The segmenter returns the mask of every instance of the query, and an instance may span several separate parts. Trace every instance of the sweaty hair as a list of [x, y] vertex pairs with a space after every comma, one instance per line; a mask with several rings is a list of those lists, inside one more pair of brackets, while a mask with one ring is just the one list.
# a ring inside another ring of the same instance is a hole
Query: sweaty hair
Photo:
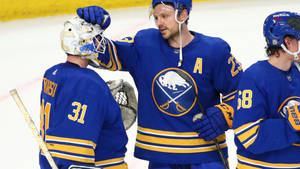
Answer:
[[271, 55], [275, 55], [275, 53], [278, 57], [279, 55], [278, 51], [282, 49], [281, 47], [277, 46], [266, 46], [265, 48], [267, 56], [270, 57]]
[[[265, 47], [266, 53], [270, 58], [271, 55], [275, 55], [276, 53], [276, 56], [279, 56], [279, 50], [282, 50], [282, 47], [278, 46], [267, 46]], [[296, 37], [289, 35], [287, 35], [283, 38], [285, 39], [287, 37], [291, 38], [295, 38]], [[285, 47], [286, 45], [286, 43], [284, 42]]]

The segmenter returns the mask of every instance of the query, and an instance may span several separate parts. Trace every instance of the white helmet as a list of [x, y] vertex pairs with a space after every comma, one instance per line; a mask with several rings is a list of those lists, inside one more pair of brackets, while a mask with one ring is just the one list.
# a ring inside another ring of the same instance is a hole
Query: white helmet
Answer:
[[106, 45], [106, 41], [104, 37], [102, 35], [103, 30], [101, 29], [100, 25], [97, 24], [93, 25], [90, 23], [88, 23], [84, 20], [77, 16], [76, 16], [67, 20], [64, 24], [64, 28], [61, 32], [61, 37], [60, 35], [62, 49], [68, 54], [81, 56], [83, 58], [88, 59], [92, 61], [97, 64], [96, 59], [98, 57], [98, 53], [100, 53], [104, 54]]

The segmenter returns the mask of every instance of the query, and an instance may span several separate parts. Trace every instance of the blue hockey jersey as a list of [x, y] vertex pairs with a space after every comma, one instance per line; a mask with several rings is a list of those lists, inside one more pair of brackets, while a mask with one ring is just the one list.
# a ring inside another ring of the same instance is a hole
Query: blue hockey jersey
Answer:
[[[198, 97], [204, 108], [206, 108], [220, 103], [220, 92], [224, 95], [227, 100], [231, 100], [234, 95], [241, 72], [241, 66], [231, 54], [229, 45], [220, 38], [209, 37], [192, 31], [194, 38], [190, 43], [183, 48], [183, 63], [181, 67], [177, 67], [178, 61], [179, 49], [170, 46], [157, 29], [147, 29], [139, 31], [134, 37], [128, 37], [118, 41], [112, 41], [107, 39], [108, 42], [105, 54], [98, 57], [100, 67], [111, 70], [118, 70], [129, 71], [135, 82], [138, 92], [138, 128], [135, 149], [135, 157], [155, 162], [174, 164], [197, 164], [204, 162], [220, 160], [219, 155], [213, 141], [207, 142], [200, 138], [197, 133], [193, 131], [193, 124], [192, 120], [194, 115], [200, 112], [196, 97]], [[227, 148], [224, 134], [217, 138], [227, 158]]]
[[245, 71], [240, 81], [236, 98], [237, 98], [237, 110], [235, 113], [233, 121], [233, 126], [235, 135], [235, 142], [237, 147], [238, 161], [237, 168], [243, 169], [246, 168], [264, 168], [268, 169], [279, 168], [300, 168], [300, 149], [299, 138], [295, 132], [293, 132], [284, 116], [285, 116], [287, 106], [290, 106], [296, 104], [300, 104], [300, 74], [294, 63], [289, 71], [283, 71], [273, 66], [266, 60], [257, 62]]
[[[109, 88], [99, 75], [91, 69], [83, 68], [68, 62], [56, 65], [47, 70], [44, 75], [41, 96], [41, 121], [40, 126], [41, 130], [41, 134], [51, 154], [59, 168], [66, 168], [71, 164], [77, 164], [104, 167], [117, 166], [121, 169], [125, 167], [124, 158], [128, 139], [123, 124], [120, 109], [110, 92]], [[42, 169], [51, 169], [42, 152], [40, 152], [40, 165]]]

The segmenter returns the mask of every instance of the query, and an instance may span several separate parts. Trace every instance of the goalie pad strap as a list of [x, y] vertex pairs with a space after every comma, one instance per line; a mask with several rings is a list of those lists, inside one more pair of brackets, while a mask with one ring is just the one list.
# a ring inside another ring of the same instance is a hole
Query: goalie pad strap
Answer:
[[286, 110], [288, 110], [287, 118], [291, 127], [293, 127], [291, 128], [297, 132], [299, 132], [300, 130], [300, 114], [299, 110], [298, 105], [293, 105], [295, 106], [290, 107]]
[[234, 112], [234, 111], [233, 107], [225, 103], [220, 103], [222, 104], [215, 105], [215, 107], [219, 108], [223, 114], [227, 123], [227, 125], [230, 127], [228, 128], [232, 128], [232, 123]]

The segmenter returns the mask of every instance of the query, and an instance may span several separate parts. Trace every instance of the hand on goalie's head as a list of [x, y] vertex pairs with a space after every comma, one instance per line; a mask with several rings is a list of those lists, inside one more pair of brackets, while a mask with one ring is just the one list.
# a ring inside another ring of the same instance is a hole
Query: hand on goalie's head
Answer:
[[87, 22], [94, 24], [99, 24], [104, 31], [109, 25], [110, 25], [111, 21], [109, 13], [104, 9], [102, 7], [96, 6], [87, 6], [89, 7], [79, 8], [77, 9], [77, 13], [79, 17], [84, 19]]

